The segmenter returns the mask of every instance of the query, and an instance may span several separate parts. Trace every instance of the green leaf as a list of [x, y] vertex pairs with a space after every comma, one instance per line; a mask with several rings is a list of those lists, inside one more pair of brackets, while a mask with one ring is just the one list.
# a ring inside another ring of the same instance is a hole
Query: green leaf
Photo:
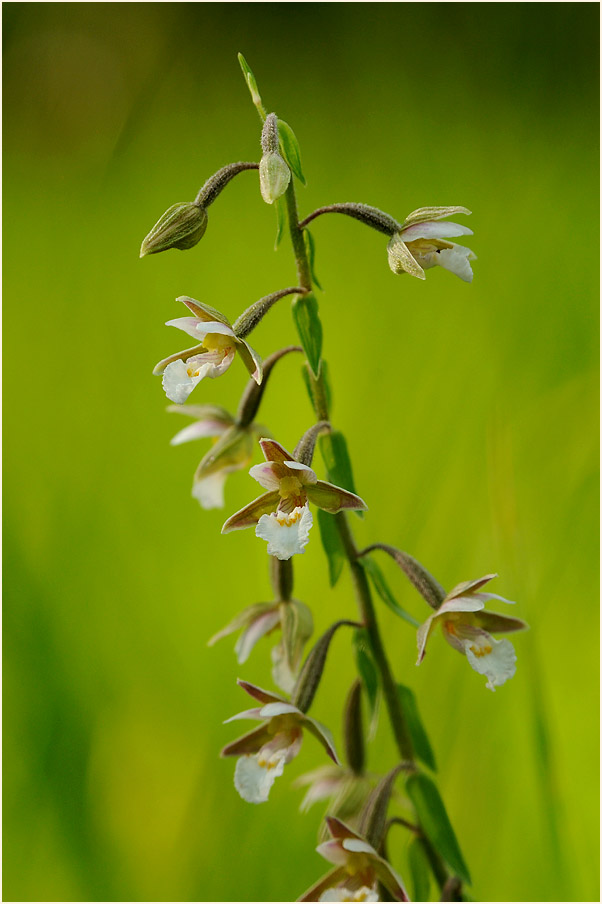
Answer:
[[378, 670], [374, 661], [369, 639], [365, 629], [358, 629], [354, 634], [353, 644], [357, 670], [365, 689], [370, 711], [370, 728], [368, 734], [370, 740], [376, 732], [380, 699]]
[[430, 867], [423, 841], [419, 838], [415, 837], [410, 843], [408, 850], [408, 863], [412, 881], [413, 891], [412, 900], [419, 902], [425, 902], [429, 900], [430, 884]]
[[237, 57], [252, 98], [253, 103], [259, 111], [261, 117], [265, 120], [266, 115], [263, 107], [256, 80], [252, 71], [241, 52]]
[[421, 761], [428, 767], [436, 772], [436, 763], [433, 751], [419, 714], [414, 692], [409, 688], [403, 685], [397, 684], [402, 710], [405, 716], [416, 754]]
[[281, 241], [284, 231], [286, 218], [285, 213], [284, 198], [279, 198], [274, 203], [274, 207], [276, 212], [277, 224], [276, 238], [275, 239], [274, 250], [277, 250]]
[[296, 137], [290, 126], [284, 121], [278, 118], [278, 131], [280, 142], [280, 146], [284, 156], [291, 170], [303, 185], [306, 185], [306, 181], [302, 171], [299, 145]]
[[346, 558], [345, 552], [333, 515], [318, 508], [317, 513], [318, 522], [322, 544], [328, 560], [329, 576], [330, 586], [334, 587], [342, 571]]
[[361, 563], [369, 575], [376, 591], [385, 604], [398, 616], [413, 626], [418, 628], [420, 623], [412, 616], [401, 607], [394, 597], [390, 589], [378, 564], [371, 557], [367, 556], [361, 559]]
[[322, 345], [322, 326], [318, 314], [318, 302], [313, 294], [309, 293], [307, 295], [299, 296], [295, 299], [292, 305], [292, 312], [296, 327], [310, 367], [315, 377], [319, 377]]
[[[327, 472], [329, 481], [334, 484], [350, 491], [357, 495], [354, 482], [351, 463], [348, 452], [346, 441], [342, 433], [335, 431], [320, 435], [319, 441], [320, 448]], [[357, 511], [356, 514], [363, 518], [363, 511]]]
[[304, 235], [304, 240], [307, 253], [312, 280], [321, 291], [322, 287], [317, 277], [314, 264], [315, 254], [315, 245], [313, 237], [307, 228], [303, 229]]
[[457, 840], [440, 795], [436, 786], [430, 778], [422, 774], [414, 774], [408, 778], [406, 785], [407, 792], [416, 810], [420, 825], [429, 840], [458, 877], [469, 884], [471, 883], [470, 875], [461, 853]]

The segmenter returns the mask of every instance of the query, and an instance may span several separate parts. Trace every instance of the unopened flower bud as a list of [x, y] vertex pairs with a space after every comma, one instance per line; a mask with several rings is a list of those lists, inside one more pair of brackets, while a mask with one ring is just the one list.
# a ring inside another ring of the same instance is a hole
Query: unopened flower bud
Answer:
[[290, 181], [290, 171], [288, 166], [278, 152], [272, 152], [263, 155], [259, 164], [260, 186], [261, 193], [263, 198], [266, 203], [271, 204], [283, 195], [286, 191]]
[[361, 682], [357, 679], [352, 686], [346, 701], [344, 715], [344, 731], [346, 756], [349, 767], [356, 775], [362, 774], [364, 769], [365, 753], [361, 706]]
[[208, 218], [205, 208], [193, 202], [173, 204], [161, 217], [143, 241], [141, 246], [140, 257], [174, 248], [185, 250], [190, 248], [197, 244], [204, 234], [207, 226]]
[[309, 653], [304, 663], [292, 696], [292, 702], [303, 712], [307, 712], [313, 700], [321, 679], [331, 641], [337, 629], [343, 625], [358, 627], [357, 623], [346, 620], [340, 620], [330, 627], [319, 639]]

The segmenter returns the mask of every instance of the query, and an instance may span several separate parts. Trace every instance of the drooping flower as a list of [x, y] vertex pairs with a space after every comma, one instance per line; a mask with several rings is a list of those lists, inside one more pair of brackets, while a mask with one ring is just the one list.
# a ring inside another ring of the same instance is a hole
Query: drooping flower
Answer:
[[232, 717], [228, 722], [240, 719], [254, 719], [262, 721], [262, 725], [225, 747], [220, 754], [224, 757], [238, 756], [233, 783], [243, 799], [252, 803], [266, 802], [275, 779], [283, 773], [284, 767], [299, 753], [304, 730], [309, 731], [321, 743], [329, 757], [337, 764], [338, 760], [330, 732], [318, 722], [281, 697], [239, 679], [238, 684], [251, 696], [263, 705], [244, 711]]
[[248, 658], [253, 648], [261, 638], [281, 628], [283, 637], [272, 651], [273, 670], [272, 675], [277, 685], [288, 694], [292, 692], [301, 663], [305, 644], [313, 632], [313, 621], [311, 612], [307, 606], [298, 600], [293, 600], [258, 603], [246, 608], [233, 619], [227, 626], [213, 636], [208, 642], [210, 646], [222, 638], [240, 630], [241, 632], [234, 649], [239, 664], [243, 664]]
[[472, 213], [466, 207], [428, 207], [415, 210], [407, 217], [399, 231], [393, 234], [388, 244], [389, 265], [395, 274], [407, 273], [421, 279], [425, 279], [424, 271], [435, 266], [440, 266], [454, 273], [467, 282], [472, 282], [473, 274], [469, 261], [476, 259], [476, 255], [467, 247], [448, 241], [449, 238], [473, 234], [469, 228], [452, 222], [441, 222], [443, 218], [457, 213], [466, 214]]
[[299, 462], [276, 441], [261, 438], [260, 444], [267, 462], [251, 468], [249, 473], [268, 491], [228, 519], [222, 529], [223, 533], [256, 525], [256, 535], [268, 541], [268, 553], [283, 561], [295, 554], [302, 553], [309, 540], [309, 531], [313, 522], [308, 503], [312, 502], [327, 512], [336, 513], [344, 509], [353, 510], [365, 510], [367, 506], [360, 497], [335, 485], [319, 480], [311, 468]]
[[480, 588], [498, 575], [490, 574], [476, 580], [459, 584], [447, 595], [439, 607], [418, 629], [417, 635], [418, 655], [418, 666], [424, 657], [427, 642], [436, 624], [440, 622], [445, 638], [451, 646], [466, 656], [473, 669], [488, 678], [487, 687], [493, 691], [514, 675], [516, 670], [516, 655], [512, 645], [507, 639], [497, 641], [491, 634], [508, 633], [526, 629], [528, 625], [521, 619], [483, 610], [487, 601], [495, 598], [509, 604], [513, 602], [498, 595], [486, 592], [480, 592]]
[[393, 900], [402, 901], [410, 901], [402, 881], [387, 861], [379, 855], [373, 846], [338, 818], [328, 816], [326, 820], [332, 839], [317, 846], [317, 851], [327, 860], [335, 865], [335, 869], [325, 876], [302, 896], [298, 901], [378, 901], [377, 882], [381, 883], [391, 895]]
[[189, 416], [195, 419], [193, 423], [181, 430], [171, 439], [171, 445], [178, 445], [206, 437], [213, 439], [213, 445], [200, 462], [194, 476], [192, 496], [197, 499], [203, 509], [224, 508], [224, 484], [229, 473], [246, 468], [252, 459], [255, 439], [262, 430], [258, 425], [252, 424], [247, 427], [241, 427], [228, 411], [218, 406], [207, 405], [189, 406], [172, 405], [168, 407], [168, 411]]
[[[376, 776], [354, 773], [351, 769], [341, 766], [325, 765], [301, 776], [293, 782], [293, 787], [308, 787], [299, 808], [301, 812], [307, 812], [317, 801], [328, 800], [328, 815], [335, 816], [343, 821], [350, 827], [355, 829], [366, 801], [376, 782]], [[319, 838], [323, 837], [321, 829]]]
[[177, 404], [183, 404], [197, 384], [205, 377], [216, 378], [228, 369], [238, 352], [252, 377], [259, 384], [262, 380], [262, 364], [259, 356], [244, 339], [237, 336], [228, 320], [220, 312], [183, 295], [177, 299], [187, 306], [193, 315], [168, 321], [166, 325], [178, 328], [195, 338], [200, 344], [172, 355], [162, 360], [155, 366], [153, 374], [163, 374], [163, 387], [168, 398]]

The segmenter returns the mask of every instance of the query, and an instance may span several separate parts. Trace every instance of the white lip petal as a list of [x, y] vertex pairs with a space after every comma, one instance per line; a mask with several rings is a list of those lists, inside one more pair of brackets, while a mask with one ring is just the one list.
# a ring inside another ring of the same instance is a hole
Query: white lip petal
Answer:
[[290, 514], [274, 513], [267, 515], [262, 515], [256, 527], [256, 535], [268, 542], [267, 553], [281, 560], [289, 559], [295, 554], [302, 554], [309, 540], [309, 531], [312, 525], [313, 519], [308, 507], [304, 506], [295, 508]]
[[452, 248], [448, 249], [442, 249], [436, 256], [436, 262], [442, 267], [460, 277], [463, 281], [472, 282], [473, 274], [469, 261], [471, 259], [475, 259], [472, 251], [468, 248], [454, 244]]
[[202, 362], [203, 356], [198, 355], [188, 360], [188, 364], [192, 363], [200, 365], [196, 376], [189, 376], [187, 365], [183, 360], [179, 359], [167, 365], [163, 374], [162, 384], [168, 398], [176, 404], [183, 404], [195, 387], [207, 373], [208, 368], [213, 365]]
[[494, 691], [496, 686], [500, 686], [513, 677], [516, 671], [516, 656], [513, 645], [507, 639], [497, 640], [483, 632], [487, 641], [482, 640], [476, 643], [472, 640], [465, 640], [464, 644], [467, 658], [473, 669], [488, 678], [487, 688]]
[[213, 379], [221, 375], [229, 368], [233, 361], [235, 356], [235, 350], [232, 346], [228, 351], [226, 355], [222, 357], [219, 363], [211, 363], [206, 374], [209, 378]]
[[192, 496], [197, 499], [202, 508], [209, 509], [224, 508], [224, 486], [227, 475], [227, 473], [224, 469], [198, 481], [193, 485]]
[[268, 800], [270, 790], [276, 778], [283, 774], [284, 766], [284, 758], [280, 758], [276, 764], [270, 767], [258, 765], [258, 755], [246, 755], [239, 758], [235, 767], [234, 784], [241, 797], [246, 801], [252, 803], [260, 803]]
[[402, 239], [406, 244], [418, 239], [441, 238], [442, 239], [464, 235], [472, 235], [473, 231], [467, 227], [456, 223], [444, 221], [439, 221], [435, 222], [430, 222], [418, 223], [403, 230], [400, 234]]

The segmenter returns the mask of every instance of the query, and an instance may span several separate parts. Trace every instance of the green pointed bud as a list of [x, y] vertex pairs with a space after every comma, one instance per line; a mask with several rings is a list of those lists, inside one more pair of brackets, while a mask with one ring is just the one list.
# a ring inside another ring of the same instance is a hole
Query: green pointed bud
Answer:
[[272, 152], [263, 155], [259, 164], [260, 186], [261, 193], [263, 198], [266, 203], [271, 204], [283, 196], [287, 189], [290, 181], [290, 171], [288, 166], [278, 152]]
[[293, 692], [291, 702], [303, 712], [307, 712], [313, 700], [321, 679], [331, 641], [337, 629], [342, 626], [360, 627], [357, 623], [346, 620], [340, 620], [333, 624], [319, 639], [309, 653], [305, 661]]
[[408, 761], [397, 765], [381, 780], [368, 799], [361, 816], [359, 827], [359, 831], [377, 850], [384, 838], [388, 809], [394, 782], [399, 772], [403, 770], [413, 773], [417, 770], [412, 762]]
[[205, 208], [193, 202], [173, 204], [161, 217], [143, 241], [140, 250], [140, 257], [174, 248], [186, 250], [197, 244], [204, 234], [207, 226], [208, 218]]
[[361, 697], [361, 682], [358, 678], [353, 684], [347, 698], [344, 715], [344, 733], [347, 763], [355, 775], [360, 775], [364, 772], [365, 750], [362, 720]]
[[266, 203], [272, 204], [284, 194], [290, 182], [291, 174], [289, 167], [280, 153], [280, 147], [277, 116], [272, 112], [266, 117], [262, 132], [261, 141], [263, 155], [259, 165], [260, 185], [261, 194]]

